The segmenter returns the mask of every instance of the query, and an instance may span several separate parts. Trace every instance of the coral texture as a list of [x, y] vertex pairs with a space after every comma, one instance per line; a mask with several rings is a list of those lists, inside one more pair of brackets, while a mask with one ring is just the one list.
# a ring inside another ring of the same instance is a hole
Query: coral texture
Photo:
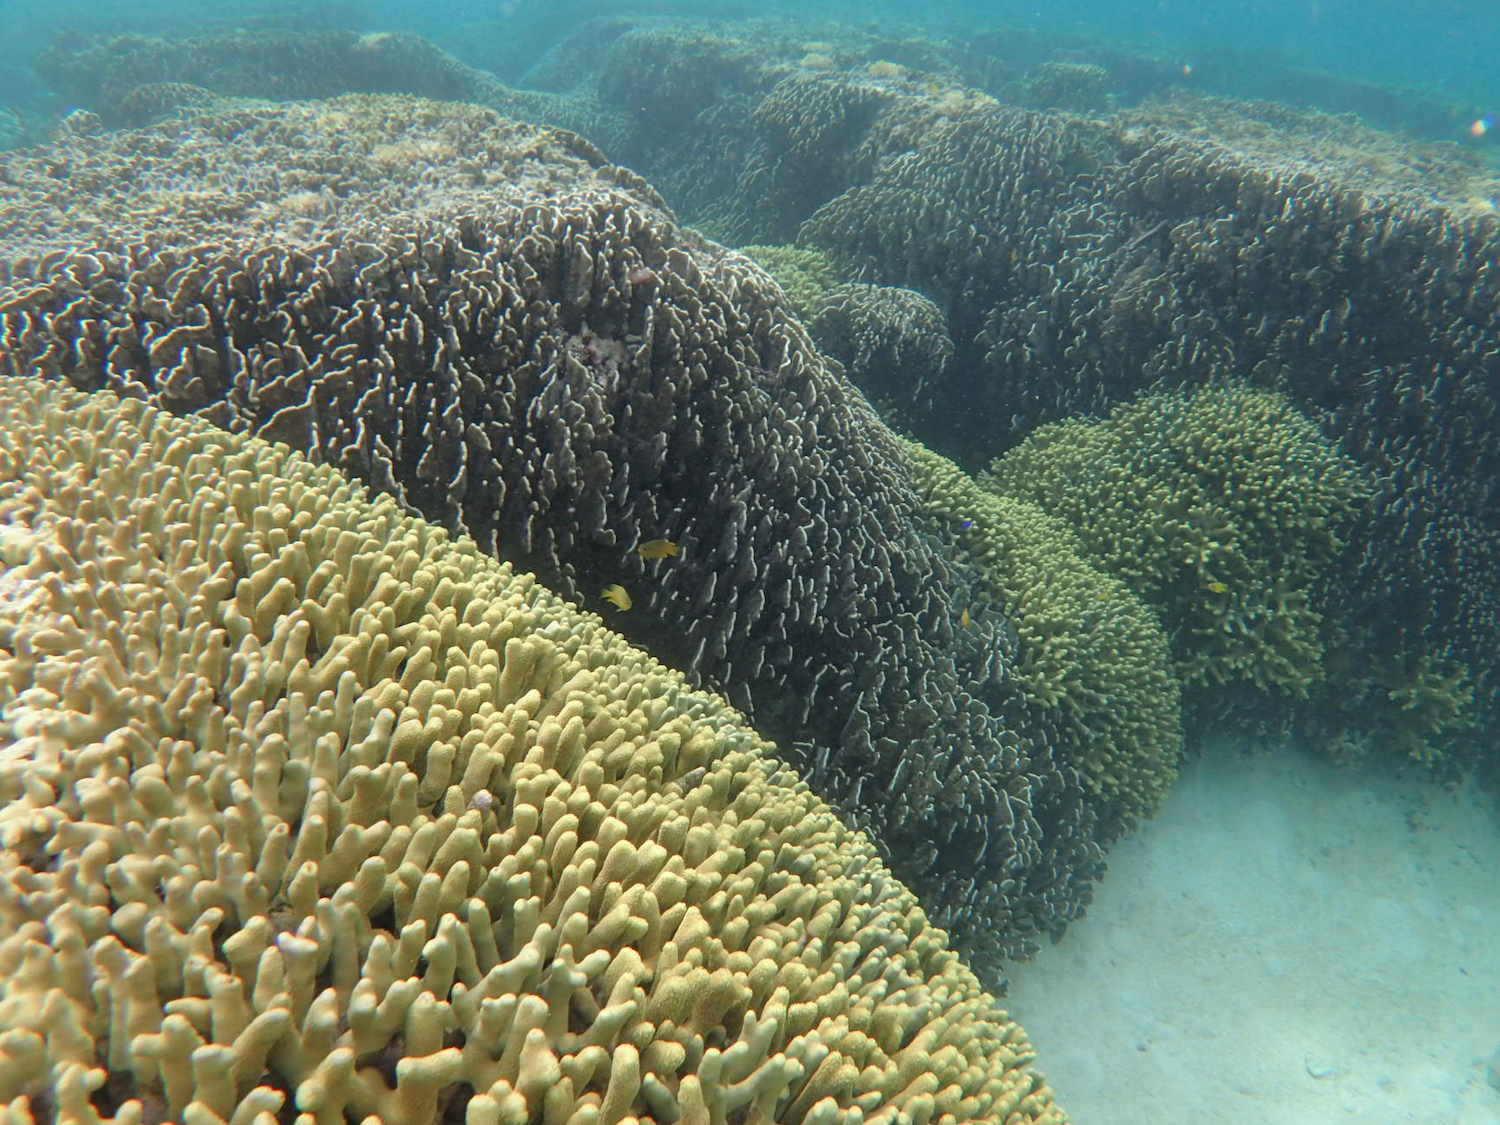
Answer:
[[943, 311], [927, 297], [908, 289], [851, 282], [831, 288], [808, 323], [809, 330], [822, 349], [843, 363], [851, 378], [870, 398], [880, 404], [884, 415], [906, 426], [920, 425], [918, 419], [940, 399], [946, 406], [953, 389], [943, 384], [953, 373], [954, 348]]
[[1173, 674], [1167, 638], [1158, 619], [1130, 586], [1090, 554], [1086, 541], [1063, 515], [1054, 516], [1033, 503], [984, 491], [951, 462], [911, 441], [904, 443], [926, 504], [942, 518], [962, 525], [971, 550], [982, 565], [997, 603], [1015, 624], [1025, 656], [1016, 676], [1030, 698], [1041, 706], [1060, 709], [1068, 721], [1061, 727], [1069, 760], [1077, 763], [1091, 791], [1100, 796], [1114, 815], [1109, 826], [1156, 811], [1176, 777], [1182, 746], [1179, 684]]
[[848, 830], [731, 710], [521, 574], [292, 452], [131, 402], [30, 380], [0, 382], [0, 736], [0, 1092], [9, 1120], [267, 1122], [285, 1113], [325, 1123], [684, 1121], [1063, 1123], [1025, 1038], [965, 969], [862, 834]]
[[[684, 213], [709, 213], [740, 242], [789, 241], [833, 254], [849, 277], [919, 291], [942, 310], [964, 378], [937, 385], [932, 403], [898, 419], [918, 438], [973, 467], [1047, 422], [1107, 411], [1151, 389], [1184, 389], [1239, 377], [1288, 395], [1376, 480], [1371, 524], [1327, 570], [1323, 613], [1341, 638], [1343, 668], [1363, 668], [1343, 699], [1380, 699], [1426, 667], [1467, 667], [1475, 714], [1492, 718], [1500, 707], [1500, 523], [1500, 350], [1500, 227], [1495, 176], [1470, 152], [1384, 134], [1350, 117], [1173, 91], [1123, 58], [1107, 59], [1113, 91], [1156, 83], [1159, 95], [1088, 118], [1022, 109], [951, 81], [952, 70], [920, 72], [908, 65], [904, 76], [877, 78], [863, 65], [783, 77], [700, 116], [716, 138], [693, 143], [744, 151], [738, 176], [677, 186]], [[1443, 735], [1419, 755], [1462, 768], [1484, 750], [1467, 725], [1437, 722]], [[1357, 739], [1378, 741], [1389, 712], [1339, 704]], [[638, 167], [651, 172], [675, 152], [641, 120]], [[999, 96], [1022, 98], [1044, 70], [989, 81]], [[821, 136], [831, 138], [821, 162], [805, 155]]]
[[1040, 427], [1018, 446], [994, 462], [986, 482], [998, 493], [1030, 501], [1069, 523], [1085, 552], [1153, 607], [1172, 638], [1177, 672], [1188, 687], [1248, 680], [1264, 691], [1305, 698], [1324, 677], [1325, 638], [1316, 589], [1342, 549], [1341, 535], [1369, 501], [1371, 486], [1360, 469], [1280, 394], [1229, 384], [1180, 393], [1155, 394], [1116, 408], [1104, 420], [1060, 422]]
[[852, 381], [885, 412], [900, 417], [904, 425], [912, 424], [912, 415], [932, 406], [935, 395], [946, 402], [951, 390], [938, 387], [951, 372], [954, 348], [942, 310], [924, 295], [908, 289], [842, 281], [837, 263], [822, 251], [794, 246], [747, 245], [738, 249], [771, 274], [786, 295], [794, 313], [803, 320], [819, 349], [842, 364]]
[[466, 102], [581, 132], [597, 140], [620, 133], [623, 127], [596, 98], [564, 97], [539, 89], [520, 90], [504, 85], [488, 72], [470, 67], [412, 32], [356, 32], [302, 26], [296, 30], [246, 28], [174, 38], [135, 34], [95, 38], [79, 35], [61, 38], [35, 62], [48, 84], [113, 128], [142, 126], [179, 111], [207, 105], [328, 97], [350, 93], [406, 95]]
[[1109, 70], [1095, 63], [1045, 62], [1034, 68], [1004, 92], [1008, 99], [1035, 109], [1060, 109], [1078, 112], [1095, 112], [1106, 108], [1112, 78]]
[[310, 98], [346, 93], [387, 91], [458, 100], [480, 100], [497, 88], [493, 79], [454, 60], [417, 35], [406, 32], [362, 34], [345, 30], [239, 32], [179, 38], [127, 35], [95, 40], [74, 36], [61, 40], [37, 59], [37, 71], [55, 89], [97, 113], [110, 125], [141, 125], [178, 99], [151, 97], [150, 91], [184, 85], [220, 96]]
[[831, 291], [837, 287], [840, 281], [836, 263], [820, 251], [786, 245], [748, 245], [738, 248], [739, 252], [752, 259], [769, 273], [785, 293], [794, 313], [805, 321], [811, 320], [824, 306]]
[[[977, 457], [984, 444], [1020, 442], [1037, 424], [1109, 409], [1151, 387], [1188, 388], [1240, 376], [1282, 393], [1321, 424], [1376, 482], [1371, 524], [1324, 573], [1325, 606], [1358, 662], [1451, 660], [1475, 669], [1473, 701], [1480, 714], [1495, 713], [1500, 576], [1500, 442], [1495, 417], [1500, 356], [1492, 347], [1500, 298], [1496, 221], [1483, 201], [1494, 189], [1484, 171], [1447, 152], [1405, 151], [1388, 138], [1313, 114], [1186, 97], [1092, 122], [991, 107], [956, 113], [894, 104], [872, 124], [870, 142], [891, 154], [866, 182], [840, 187], [803, 224], [800, 240], [854, 261], [869, 280], [917, 288], [938, 300], [952, 325], [959, 366], [976, 377], [915, 426], [959, 456]], [[1438, 752], [1460, 766], [1478, 750], [1462, 724], [1446, 725]], [[1388, 712], [1345, 710], [1350, 721], [1378, 733]], [[930, 128], [913, 134], [911, 120], [925, 112]]]
[[[950, 559], [907, 482], [895, 441], [851, 385], [824, 362], [761, 269], [680, 229], [650, 188], [572, 135], [506, 121], [476, 107], [357, 97], [326, 103], [212, 111], [136, 132], [80, 137], [6, 161], [0, 223], [0, 367], [108, 389], [298, 448], [358, 476], [428, 518], [531, 570], [564, 595], [591, 599], [620, 584], [634, 606], [611, 621], [660, 658], [720, 688], [803, 767], [812, 785], [873, 834], [959, 939], [1021, 944], [1074, 916], [1099, 865], [1091, 814], [1075, 772], [1054, 758], [1045, 721], [1013, 723], [1000, 647], [975, 659], [950, 622], [964, 564]], [[647, 559], [635, 548], [660, 538], [680, 544], [676, 558]]]

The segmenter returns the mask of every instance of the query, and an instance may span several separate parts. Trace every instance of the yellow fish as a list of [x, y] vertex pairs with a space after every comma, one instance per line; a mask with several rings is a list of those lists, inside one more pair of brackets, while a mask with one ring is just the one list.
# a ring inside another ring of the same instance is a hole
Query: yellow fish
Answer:
[[641, 543], [635, 550], [645, 559], [659, 559], [678, 556], [680, 548], [676, 542], [668, 539], [655, 539]]
[[967, 628], [971, 627], [973, 622], [968, 608], [966, 606], [962, 611], [960, 617], [960, 623], [962, 627]]
[[603, 599], [612, 603], [621, 611], [628, 611], [632, 606], [632, 600], [626, 589], [621, 585], [617, 583], [605, 588], [601, 594]]
[[1207, 583], [1207, 589], [1211, 592], [1217, 594], [1223, 594], [1228, 592], [1228, 585], [1221, 581], [1212, 581]]

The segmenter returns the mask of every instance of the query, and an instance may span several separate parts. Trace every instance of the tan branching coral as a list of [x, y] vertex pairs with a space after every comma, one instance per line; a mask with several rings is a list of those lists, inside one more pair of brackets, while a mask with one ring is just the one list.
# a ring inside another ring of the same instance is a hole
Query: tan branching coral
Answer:
[[862, 835], [845, 829], [719, 698], [700, 692], [525, 576], [289, 451], [126, 402], [23, 379], [0, 382], [0, 585], [0, 1098], [7, 1121], [258, 1123], [294, 1113], [304, 1123], [730, 1122], [1062, 1122], [1023, 1034], [978, 986]]

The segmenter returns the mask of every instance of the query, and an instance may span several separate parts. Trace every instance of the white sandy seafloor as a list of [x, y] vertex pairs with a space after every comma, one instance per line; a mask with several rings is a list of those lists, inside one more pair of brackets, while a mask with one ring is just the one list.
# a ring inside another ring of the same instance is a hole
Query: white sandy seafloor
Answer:
[[1291, 748], [1252, 757], [1226, 747], [1188, 765], [1161, 815], [1115, 846], [1089, 914], [1029, 963], [1014, 966], [1006, 1005], [1039, 1050], [1038, 1064], [1076, 1125], [1136, 1125], [1147, 1122], [1235, 1125], [1500, 1125], [1500, 1093], [1486, 1078], [1500, 1048], [1500, 815], [1491, 796], [1472, 788], [1450, 791], [1374, 768], [1347, 770]]

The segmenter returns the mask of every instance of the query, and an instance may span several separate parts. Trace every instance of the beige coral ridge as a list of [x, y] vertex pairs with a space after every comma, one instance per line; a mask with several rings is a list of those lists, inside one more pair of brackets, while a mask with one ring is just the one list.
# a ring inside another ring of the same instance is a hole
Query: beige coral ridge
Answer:
[[11, 379], [0, 388], [0, 904], [0, 1119], [318, 1125], [341, 1122], [848, 1122], [1062, 1122], [1024, 1035], [960, 963], [862, 835], [846, 830], [719, 698], [698, 691], [526, 577], [284, 449], [169, 417], [146, 406]]

